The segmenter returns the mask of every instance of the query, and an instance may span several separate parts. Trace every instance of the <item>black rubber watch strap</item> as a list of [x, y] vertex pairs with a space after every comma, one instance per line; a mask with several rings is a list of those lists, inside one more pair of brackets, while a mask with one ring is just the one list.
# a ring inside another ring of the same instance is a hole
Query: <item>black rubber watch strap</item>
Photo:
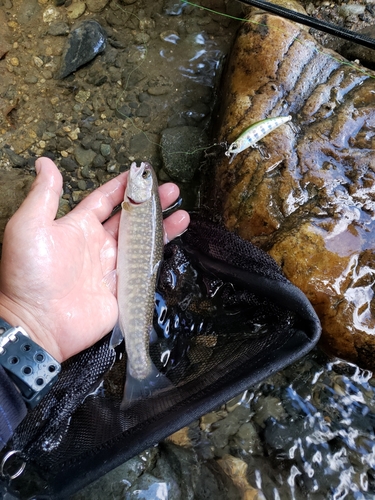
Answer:
[[20, 391], [23, 399], [30, 408], [34, 407], [50, 389], [55, 382], [61, 369], [61, 365], [46, 351], [33, 341], [21, 327], [13, 327], [0, 318], [0, 364], [5, 370]]

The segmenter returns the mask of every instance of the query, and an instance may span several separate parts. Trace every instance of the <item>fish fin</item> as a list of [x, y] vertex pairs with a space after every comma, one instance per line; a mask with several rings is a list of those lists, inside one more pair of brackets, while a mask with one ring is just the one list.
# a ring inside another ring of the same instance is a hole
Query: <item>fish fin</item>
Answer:
[[128, 409], [134, 402], [147, 399], [159, 392], [166, 389], [172, 385], [168, 378], [163, 374], [159, 372], [155, 365], [151, 362], [151, 372], [145, 379], [141, 380], [135, 379], [130, 373], [128, 364], [123, 397], [120, 409], [124, 410]]
[[112, 331], [110, 342], [110, 347], [113, 348], [117, 347], [124, 339], [119, 323], [117, 322], [115, 326]]

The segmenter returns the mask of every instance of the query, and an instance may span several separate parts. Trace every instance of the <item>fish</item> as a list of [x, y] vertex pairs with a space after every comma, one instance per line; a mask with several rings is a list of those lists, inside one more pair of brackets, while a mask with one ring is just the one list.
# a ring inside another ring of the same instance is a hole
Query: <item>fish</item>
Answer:
[[150, 337], [155, 333], [153, 329], [154, 297], [159, 266], [162, 262], [164, 245], [163, 236], [163, 223], [162, 210], [159, 197], [157, 177], [151, 165], [143, 161], [139, 167], [133, 162], [130, 168], [124, 199], [121, 205], [121, 212], [118, 239], [117, 272], [117, 297], [119, 313], [117, 335], [121, 334], [124, 339], [127, 356], [127, 370], [122, 405], [123, 409], [134, 400], [148, 397], [159, 384], [157, 379], [162, 376], [152, 362], [149, 352]]
[[252, 125], [248, 128], [232, 143], [230, 145], [225, 153], [226, 156], [230, 157], [230, 164], [238, 154], [249, 147], [256, 147], [256, 143], [281, 125], [290, 121], [293, 117], [289, 116], [283, 116], [265, 119]]

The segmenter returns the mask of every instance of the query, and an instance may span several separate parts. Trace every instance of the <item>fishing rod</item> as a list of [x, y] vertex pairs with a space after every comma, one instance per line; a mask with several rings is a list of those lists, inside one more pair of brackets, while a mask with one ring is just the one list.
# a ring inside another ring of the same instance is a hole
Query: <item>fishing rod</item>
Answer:
[[241, 3], [252, 6], [258, 7], [262, 9], [307, 26], [333, 35], [340, 38], [353, 42], [371, 49], [375, 49], [375, 39], [363, 34], [355, 32], [331, 23], [326, 22], [272, 3], [262, 0], [239, 0]]

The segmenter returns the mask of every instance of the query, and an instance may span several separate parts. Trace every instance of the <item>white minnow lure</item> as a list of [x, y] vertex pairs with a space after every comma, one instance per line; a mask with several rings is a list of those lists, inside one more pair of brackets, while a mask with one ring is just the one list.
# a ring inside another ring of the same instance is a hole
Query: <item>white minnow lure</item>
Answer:
[[293, 117], [289, 116], [285, 116], [265, 119], [252, 125], [243, 132], [229, 147], [225, 154], [226, 156], [230, 157], [230, 164], [238, 154], [249, 147], [255, 147], [257, 142], [280, 126], [290, 121]]
[[127, 374], [124, 391], [123, 408], [127, 406], [134, 400], [148, 397], [153, 390], [160, 387], [163, 377], [152, 362], [149, 352], [150, 337], [153, 332], [154, 297], [158, 268], [163, 256], [163, 226], [162, 211], [159, 198], [157, 178], [150, 164], [143, 161], [139, 167], [134, 163], [131, 164], [121, 212], [118, 240], [117, 273], [117, 296], [119, 311], [119, 321], [112, 338], [124, 336], [127, 355]]

